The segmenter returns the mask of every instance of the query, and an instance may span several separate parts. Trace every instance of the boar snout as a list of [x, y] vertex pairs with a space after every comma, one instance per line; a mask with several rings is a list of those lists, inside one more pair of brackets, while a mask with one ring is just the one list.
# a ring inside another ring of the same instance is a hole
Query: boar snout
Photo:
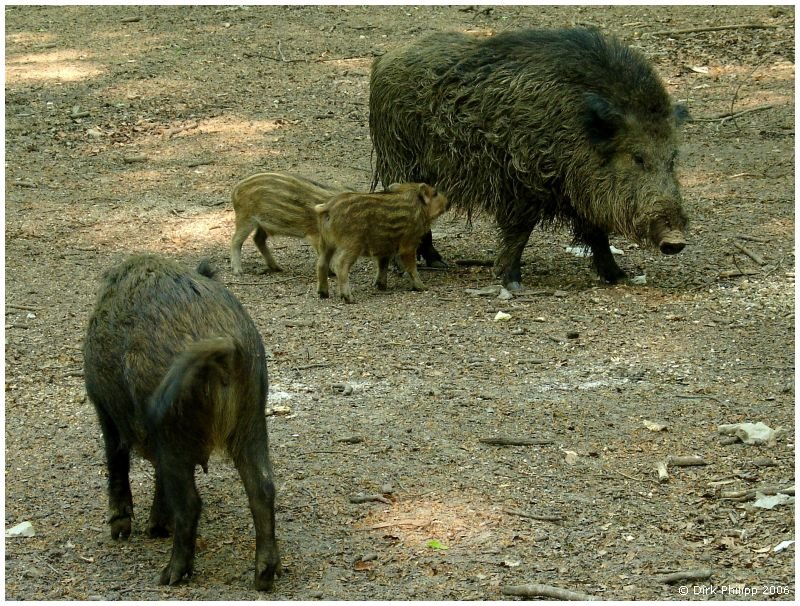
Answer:
[[669, 255], [680, 253], [682, 251], [686, 244], [685, 238], [681, 232], [676, 230], [671, 230], [663, 234], [659, 244], [659, 249], [662, 254]]

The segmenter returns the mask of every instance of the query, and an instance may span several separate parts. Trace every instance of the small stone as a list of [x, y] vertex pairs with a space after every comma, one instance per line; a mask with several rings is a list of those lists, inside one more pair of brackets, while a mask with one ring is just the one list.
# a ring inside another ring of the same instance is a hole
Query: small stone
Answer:
[[28, 521], [25, 521], [5, 531], [5, 538], [26, 537], [35, 537], [35, 532], [33, 528], [32, 523]]
[[507, 321], [511, 319], [511, 315], [507, 313], [502, 311], [498, 311], [494, 318], [495, 323], [496, 322], [501, 321]]

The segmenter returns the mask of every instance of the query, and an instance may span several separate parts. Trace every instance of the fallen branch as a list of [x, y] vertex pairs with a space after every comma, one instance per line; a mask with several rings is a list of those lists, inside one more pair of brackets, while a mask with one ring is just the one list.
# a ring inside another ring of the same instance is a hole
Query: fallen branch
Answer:
[[718, 274], [718, 277], [724, 279], [728, 278], [754, 275], [758, 275], [760, 272], [756, 270], [726, 270], [728, 271], [723, 271]]
[[563, 517], [559, 515], [547, 514], [533, 514], [510, 508], [503, 508], [501, 511], [508, 514], [540, 521], [557, 522], [563, 521]]
[[710, 464], [699, 456], [691, 456], [669, 456], [666, 461], [667, 465], [678, 467], [697, 466], [702, 466]]
[[658, 479], [659, 483], [663, 483], [668, 481], [670, 477], [667, 470], [667, 466], [666, 462], [660, 461], [656, 465], [658, 475]]
[[516, 438], [509, 438], [499, 437], [493, 438], [479, 438], [478, 442], [490, 445], [509, 446], [523, 446], [546, 445], [553, 444], [552, 440], [542, 439]]
[[423, 528], [431, 524], [433, 520], [419, 520], [412, 519], [408, 520], [402, 520], [391, 522], [380, 523], [366, 528], [361, 528], [358, 530], [375, 530], [397, 526], [411, 526], [419, 528]]
[[215, 163], [215, 159], [208, 158], [206, 159], [197, 159], [189, 162], [185, 165], [189, 168], [193, 168], [205, 165], [211, 165]]
[[761, 256], [751, 251], [743, 245], [737, 242], [733, 242], [733, 246], [738, 250], [750, 258], [756, 263], [761, 266], [765, 265], [766, 262], [764, 260]]
[[690, 119], [691, 122], [714, 122], [719, 121], [723, 122], [730, 119], [734, 119], [753, 112], [762, 111], [776, 107], [776, 104], [769, 104], [747, 109], [734, 113], [730, 112], [714, 117], [703, 118], [699, 117]]
[[355, 504], [360, 504], [370, 502], [380, 502], [386, 504], [391, 504], [391, 501], [382, 495], [378, 494], [373, 494], [371, 495], [354, 495], [349, 498], [349, 502]]
[[310, 364], [299, 366], [292, 367], [292, 370], [299, 371], [307, 370], [317, 368], [323, 368], [331, 366], [329, 363], [313, 363], [315, 364]]
[[676, 394], [675, 398], [676, 397], [686, 399], [709, 399], [714, 400], [719, 402], [719, 398], [715, 396], [711, 395], [697, 394]]
[[794, 496], [795, 492], [795, 487], [782, 488], [773, 486], [766, 486], [764, 487], [740, 491], [724, 492], [720, 494], [720, 498], [728, 500], [743, 501], [749, 500], [755, 497], [757, 493], [768, 495], [784, 494]]
[[706, 580], [712, 576], [712, 569], [697, 569], [672, 573], [656, 577], [657, 581], [664, 584], [672, 584], [688, 580]]
[[523, 585], [501, 587], [501, 593], [505, 595], [510, 595], [526, 597], [544, 597], [562, 600], [573, 601], [596, 601], [600, 598], [591, 595], [547, 585], [539, 584], [527, 584]]
[[674, 30], [662, 30], [654, 32], [646, 32], [647, 35], [653, 36], [668, 35], [666, 36], [677, 35], [722, 31], [740, 29], [776, 29], [778, 25], [751, 23], [753, 24], [741, 24], [717, 26], [703, 27]]
[[766, 238], [762, 238], [748, 235], [744, 234], [738, 234], [736, 237], [742, 240], [755, 242], [762, 243], [768, 243], [770, 240]]
[[20, 305], [12, 303], [6, 303], [6, 308], [12, 308], [14, 309], [35, 312], [39, 311], [38, 308], [32, 307], [33, 306]]

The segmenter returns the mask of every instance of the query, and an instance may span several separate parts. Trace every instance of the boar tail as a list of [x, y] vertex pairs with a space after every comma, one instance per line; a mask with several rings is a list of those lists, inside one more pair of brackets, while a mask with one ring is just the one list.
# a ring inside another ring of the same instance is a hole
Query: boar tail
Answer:
[[[160, 427], [169, 416], [190, 414], [188, 410], [182, 411], [178, 408], [184, 398], [199, 390], [205, 390], [215, 383], [227, 384], [233, 369], [235, 356], [239, 350], [232, 337], [227, 337], [203, 339], [192, 343], [175, 359], [152, 396], [148, 419], [153, 428]], [[197, 396], [197, 402], [205, 399]]]

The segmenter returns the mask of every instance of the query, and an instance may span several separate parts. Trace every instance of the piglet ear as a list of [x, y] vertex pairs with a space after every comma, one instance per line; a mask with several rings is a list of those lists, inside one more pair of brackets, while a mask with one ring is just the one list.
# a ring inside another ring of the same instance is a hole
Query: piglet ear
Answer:
[[688, 109], [685, 105], [681, 104], [676, 104], [674, 108], [674, 113], [677, 125], [680, 126], [691, 119], [691, 117]]
[[419, 199], [423, 206], [428, 205], [433, 198], [436, 194], [434, 188], [427, 184], [421, 183], [419, 186]]
[[622, 126], [623, 118], [622, 113], [609, 101], [600, 95], [592, 92], [586, 92], [584, 96], [584, 126], [590, 140], [594, 143], [608, 143]]

